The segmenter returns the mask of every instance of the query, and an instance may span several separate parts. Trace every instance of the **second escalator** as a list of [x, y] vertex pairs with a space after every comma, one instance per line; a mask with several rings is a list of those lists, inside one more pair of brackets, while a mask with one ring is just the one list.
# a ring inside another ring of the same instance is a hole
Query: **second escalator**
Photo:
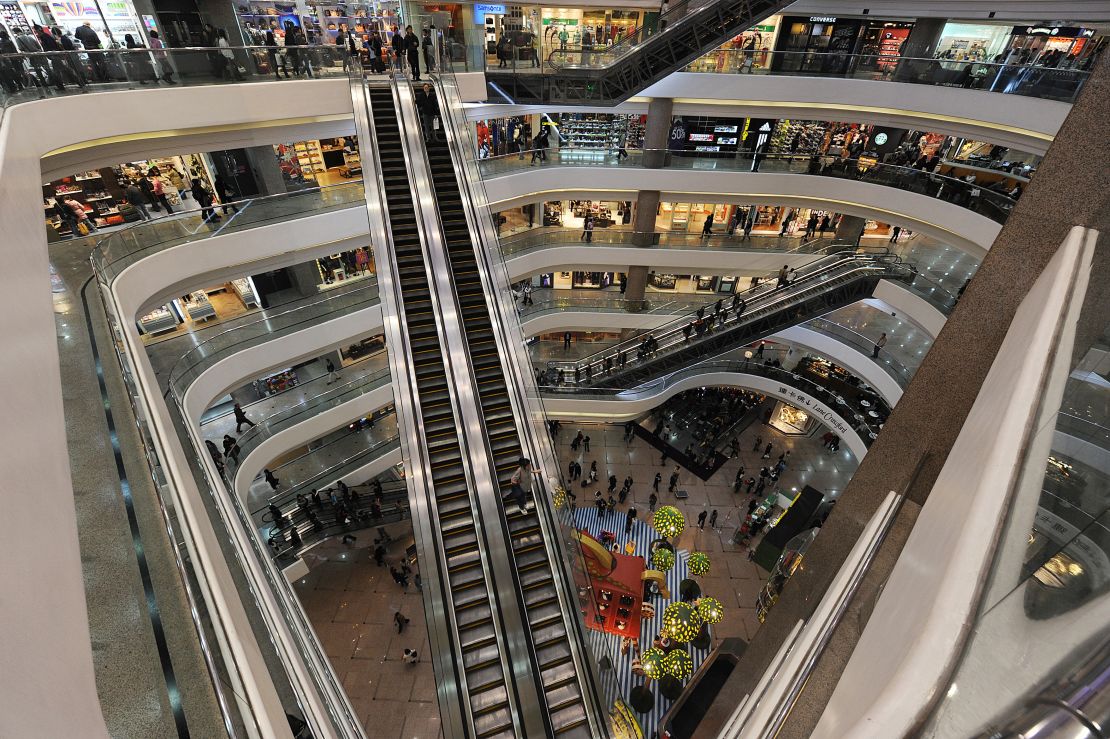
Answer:
[[[445, 140], [427, 144], [427, 154], [462, 318], [490, 448], [495, 458], [499, 485], [503, 494], [510, 490], [512, 474], [523, 454], [519, 435], [482, 283], [450, 148]], [[519, 575], [545, 698], [553, 730], [559, 737], [589, 736], [585, 709], [549, 557], [535, 513], [511, 512], [505, 507], [515, 567]]]

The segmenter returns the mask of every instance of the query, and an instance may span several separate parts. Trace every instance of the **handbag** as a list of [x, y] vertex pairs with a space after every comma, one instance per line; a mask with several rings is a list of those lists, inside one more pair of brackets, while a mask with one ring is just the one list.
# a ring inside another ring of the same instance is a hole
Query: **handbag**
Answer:
[[439, 116], [435, 116], [433, 119], [433, 129], [435, 130], [439, 130], [440, 128], [441, 121]]
[[78, 233], [83, 236], [90, 234], [90, 228], [87, 221], [78, 221], [76, 228]]

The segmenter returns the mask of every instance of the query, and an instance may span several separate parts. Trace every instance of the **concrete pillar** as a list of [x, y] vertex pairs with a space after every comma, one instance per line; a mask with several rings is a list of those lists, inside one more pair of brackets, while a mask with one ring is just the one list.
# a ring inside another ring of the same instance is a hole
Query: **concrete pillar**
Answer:
[[668, 98], [653, 98], [649, 101], [645, 131], [643, 167], [648, 168], [659, 168], [664, 166], [673, 112], [673, 100]]
[[311, 296], [318, 292], [317, 287], [320, 283], [319, 270], [314, 260], [290, 266], [287, 269], [288, 275], [293, 286], [301, 296]]
[[901, 48], [901, 56], [908, 60], [899, 63], [893, 75], [894, 80], [910, 78], [922, 70], [924, 62], [914, 61], [918, 59], [932, 59], [947, 20], [938, 18], [925, 18], [918, 20]]
[[838, 242], [845, 242], [854, 244], [858, 246], [864, 230], [866, 219], [861, 217], [848, 215], [842, 215], [835, 232], [835, 240]]
[[[673, 100], [666, 98], [652, 98], [649, 103], [645, 133], [643, 166], [647, 168], [659, 168], [664, 167], [673, 110]], [[660, 201], [660, 191], [641, 191], [637, 193], [633, 225], [636, 236], [634, 242], [637, 246], [650, 247], [653, 240], [651, 236], [655, 230], [655, 221]], [[638, 312], [647, 308], [646, 291], [648, 268], [644, 265], [633, 265], [628, 268], [625, 293], [626, 307], [630, 312]]]
[[253, 174], [261, 195], [272, 195], [286, 193], [284, 181], [273, 146], [268, 145], [245, 148], [247, 162]]

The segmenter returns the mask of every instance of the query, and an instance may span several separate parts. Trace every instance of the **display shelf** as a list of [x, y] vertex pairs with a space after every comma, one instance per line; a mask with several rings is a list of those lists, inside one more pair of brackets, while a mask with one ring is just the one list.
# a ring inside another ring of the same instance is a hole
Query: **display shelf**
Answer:
[[258, 307], [258, 301], [251, 284], [249, 280], [245, 278], [235, 278], [231, 283], [234, 290], [245, 306], [249, 308]]
[[147, 334], [155, 334], [174, 329], [178, 324], [178, 320], [172, 311], [167, 305], [152, 311], [139, 319], [138, 322], [141, 332]]
[[208, 295], [201, 289], [190, 294], [191, 301], [184, 302], [183, 308], [190, 319], [194, 321], [205, 321], [210, 319], [216, 317], [215, 311], [209, 300]]

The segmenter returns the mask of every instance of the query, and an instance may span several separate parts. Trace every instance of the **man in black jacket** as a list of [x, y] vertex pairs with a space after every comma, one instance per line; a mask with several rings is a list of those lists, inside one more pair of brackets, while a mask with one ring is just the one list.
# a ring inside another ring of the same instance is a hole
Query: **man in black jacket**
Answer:
[[[101, 40], [89, 21], [85, 21], [83, 25], [77, 28], [73, 35], [84, 47], [86, 51], [98, 50], [102, 48]], [[105, 82], [108, 78], [107, 63], [102, 53], [89, 53], [89, 58], [92, 65], [94, 78], [98, 81]]]
[[415, 98], [421, 119], [425, 142], [430, 142], [436, 139], [434, 124], [435, 119], [439, 114], [438, 102], [435, 91], [430, 84], [425, 83], [421, 90], [417, 91]]
[[412, 78], [415, 82], [420, 80], [419, 56], [420, 56], [420, 41], [414, 32], [412, 26], [406, 26], [406, 33], [404, 40], [408, 64], [411, 68], [412, 72]]

